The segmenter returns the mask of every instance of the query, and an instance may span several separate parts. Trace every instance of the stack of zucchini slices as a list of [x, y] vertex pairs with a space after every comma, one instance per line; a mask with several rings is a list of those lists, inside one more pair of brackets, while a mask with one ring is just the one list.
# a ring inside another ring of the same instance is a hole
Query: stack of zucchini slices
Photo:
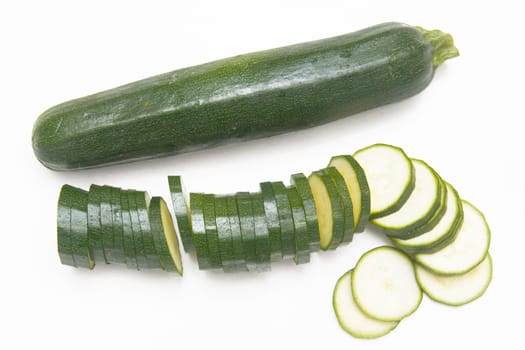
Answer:
[[58, 202], [57, 233], [58, 250], [60, 259], [63, 264], [78, 267], [93, 269], [96, 263], [123, 264], [132, 269], [160, 269], [176, 272], [181, 275], [183, 271], [177, 236], [175, 231], [170, 213], [163, 199], [159, 197], [150, 198], [146, 191], [124, 190], [116, 187], [91, 185], [88, 192], [65, 184], [61, 190]]
[[373, 338], [381, 336], [395, 328], [400, 320], [414, 312], [421, 299], [418, 290], [424, 291], [431, 299], [449, 305], [463, 305], [480, 297], [489, 286], [492, 276], [492, 264], [489, 252], [490, 230], [484, 216], [475, 206], [461, 198], [454, 187], [441, 178], [437, 172], [424, 161], [409, 158], [401, 148], [383, 144], [377, 144], [357, 151], [354, 156], [364, 170], [369, 185], [371, 206], [370, 222], [389, 237], [395, 247], [380, 247], [362, 256], [355, 268], [345, 273], [338, 281], [334, 290], [333, 304], [340, 325], [348, 332], [356, 337]]

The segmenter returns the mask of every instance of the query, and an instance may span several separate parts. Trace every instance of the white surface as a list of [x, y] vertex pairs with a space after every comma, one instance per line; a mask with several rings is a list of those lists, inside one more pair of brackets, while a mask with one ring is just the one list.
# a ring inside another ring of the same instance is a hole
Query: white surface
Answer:
[[[219, 1], [154, 2], [139, 6], [131, 1], [93, 1], [78, 5], [64, 1], [4, 1], [0, 7], [0, 81], [3, 126], [1, 130], [3, 197], [1, 204], [2, 230], [0, 313], [1, 349], [29, 348], [76, 349], [226, 348], [230, 349], [309, 348], [409, 349], [478, 348], [524, 349], [521, 322], [508, 322], [508, 317], [525, 311], [522, 255], [525, 239], [521, 219], [525, 184], [523, 117], [524, 54], [522, 16], [518, 1], [440, 2], [410, 1], [321, 1], [311, 5], [304, 1], [235, 2]], [[227, 193], [239, 190], [255, 190], [261, 180], [288, 180], [290, 174], [299, 170], [307, 173], [326, 165], [333, 154], [348, 153], [375, 142], [391, 143], [403, 148], [412, 157], [424, 159], [458, 190], [462, 197], [474, 203], [485, 213], [493, 233], [491, 252], [494, 263], [494, 280], [483, 298], [461, 308], [445, 307], [425, 298], [419, 309], [387, 336], [373, 341], [355, 340], [338, 326], [331, 304], [332, 289], [339, 277], [353, 266], [363, 252], [385, 241], [371, 232], [356, 237], [352, 244], [333, 252], [314, 254], [310, 264], [297, 267], [290, 263], [275, 264], [272, 273], [228, 275], [198, 271], [195, 260], [184, 254], [185, 275], [182, 279], [160, 272], [133, 272], [120, 267], [98, 267], [93, 271], [78, 270], [60, 265], [56, 251], [55, 207], [60, 185], [67, 183], [85, 188], [94, 183], [144, 189], [168, 199], [167, 174], [182, 174], [189, 190]], [[297, 133], [176, 157], [74, 173], [56, 173], [43, 168], [33, 156], [30, 141], [32, 124], [39, 114], [54, 104], [166, 71], [240, 53], [336, 35], [391, 20], [445, 30], [453, 34], [462, 55], [440, 67], [433, 82], [424, 92], [406, 101]]]

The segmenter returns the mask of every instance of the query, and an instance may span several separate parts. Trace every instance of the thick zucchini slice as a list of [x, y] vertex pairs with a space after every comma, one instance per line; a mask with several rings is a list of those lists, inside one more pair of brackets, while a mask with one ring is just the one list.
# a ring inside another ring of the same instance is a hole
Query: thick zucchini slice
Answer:
[[112, 229], [114, 241], [114, 249], [112, 252], [112, 263], [126, 264], [126, 258], [124, 246], [123, 225], [122, 211], [120, 197], [120, 188], [111, 188], [111, 198], [112, 224]]
[[287, 187], [288, 196], [292, 212], [292, 216], [294, 224], [294, 230], [295, 250], [296, 252], [294, 260], [297, 265], [307, 263], [310, 261], [310, 238], [304, 209], [302, 203], [302, 201], [295, 187]]
[[269, 233], [266, 221], [266, 215], [264, 205], [264, 201], [261, 193], [251, 193], [251, 199], [254, 218], [255, 239], [256, 257], [257, 265], [256, 270], [260, 272], [271, 271], [271, 255]]
[[485, 218], [481, 211], [465, 200], [461, 200], [464, 214], [463, 221], [455, 238], [450, 244], [439, 250], [430, 254], [415, 254], [414, 257], [417, 262], [436, 274], [453, 275], [466, 273], [479, 264], [485, 257], [489, 249], [491, 233], [489, 227]]
[[170, 191], [176, 222], [180, 235], [183, 247], [186, 252], [189, 252], [193, 250], [193, 243], [191, 223], [190, 218], [189, 199], [182, 180], [181, 176], [168, 176], [168, 180]]
[[277, 204], [280, 226], [281, 238], [282, 254], [285, 259], [295, 258], [295, 253], [294, 226], [292, 214], [287, 192], [286, 187], [283, 182], [279, 181], [271, 183], [274, 196]]
[[150, 197], [148, 193], [144, 191], [134, 191], [136, 205], [140, 228], [142, 234], [142, 238], [144, 247], [144, 251], [146, 259], [146, 264], [150, 269], [161, 268], [161, 265], [157, 253], [152, 232], [148, 214], [149, 210]]
[[[109, 186], [103, 185], [100, 191], [100, 228], [102, 239], [102, 244], [107, 263], [112, 263], [114, 260], [113, 255], [115, 251], [115, 247], [113, 227], [113, 223], [111, 203], [111, 193], [113, 188]], [[89, 215], [89, 208], [88, 213]]]
[[321, 250], [336, 249], [341, 242], [343, 237], [344, 217], [344, 210], [342, 201], [331, 177], [321, 171], [315, 171], [310, 175], [308, 179], [315, 203], [319, 227], [320, 237], [320, 246]]
[[104, 251], [101, 223], [101, 198], [103, 190], [102, 186], [93, 184], [89, 187], [87, 212], [88, 218], [88, 241], [93, 253], [93, 258], [97, 261], [101, 262], [103, 261], [107, 263], [109, 262]]
[[418, 283], [426, 294], [432, 299], [441, 303], [453, 306], [458, 306], [466, 304], [482, 296], [487, 289], [492, 279], [492, 261], [489, 253], [487, 254], [483, 261], [473, 269], [463, 274], [447, 276], [445, 275], [437, 275], [416, 264], [416, 275]]
[[400, 209], [393, 213], [371, 220], [373, 224], [384, 229], [389, 236], [405, 239], [412, 238], [423, 233], [417, 230], [421, 227], [427, 225], [429, 221], [441, 207], [442, 201], [442, 182], [439, 176], [428, 164], [421, 160], [411, 159], [415, 173], [415, 181], [414, 188], [407, 200]]
[[230, 226], [231, 230], [231, 234], [235, 267], [235, 271], [247, 271], [246, 261], [241, 229], [239, 214], [237, 207], [237, 202], [235, 196], [227, 196], [226, 199]]
[[407, 200], [414, 189], [415, 181], [414, 168], [411, 161], [402, 149], [394, 146], [383, 144], [375, 144], [368, 147], [358, 150], [354, 155], [355, 160], [359, 162], [365, 173], [369, 185], [371, 206], [370, 219], [374, 219], [388, 215], [400, 209]]
[[36, 156], [47, 167], [58, 170], [85, 168], [199, 150], [230, 142], [263, 137], [319, 125], [375, 107], [402, 100], [423, 90], [431, 81], [437, 66], [447, 59], [459, 55], [449, 35], [397, 23], [385, 23], [344, 35], [224, 59], [192, 67], [180, 69], [58, 105], [47, 110], [36, 121], [33, 129], [32, 144]]
[[71, 235], [72, 249], [76, 266], [91, 269], [93, 269], [95, 265], [95, 261], [93, 257], [93, 253], [88, 240], [88, 217], [87, 213], [88, 201], [88, 192], [79, 189], [75, 189], [75, 193], [71, 197], [72, 200], [70, 204], [71, 214], [70, 218], [71, 222]]
[[251, 201], [251, 195], [247, 192], [238, 192], [236, 195], [237, 206], [239, 215], [242, 239], [246, 264], [248, 271], [257, 271], [256, 241], [255, 222], [253, 209]]
[[160, 197], [152, 197], [151, 200], [148, 213], [152, 232], [156, 245], [156, 249], [162, 266], [164, 270], [177, 272], [181, 277], [183, 274], [183, 267], [178, 240], [170, 212], [164, 200]]
[[72, 246], [71, 219], [71, 205], [73, 198], [77, 193], [78, 189], [69, 185], [63, 185], [60, 192], [57, 208], [57, 245], [59, 257], [62, 264], [77, 267], [74, 256]]
[[226, 197], [214, 195], [215, 214], [219, 248], [221, 264], [224, 272], [232, 272], [236, 270], [235, 258], [233, 250], [232, 234], [227, 205], [227, 201]]
[[194, 245], [199, 268], [199, 269], [204, 270], [212, 268], [211, 267], [208, 246], [206, 234], [206, 230], [204, 218], [203, 205], [204, 193], [190, 193], [190, 204], [191, 222], [194, 241]]
[[131, 221], [131, 227], [132, 227], [135, 250], [138, 267], [140, 269], [148, 269], [149, 267], [147, 260], [145, 249], [138, 213], [135, 196], [136, 190], [127, 190], [127, 197], [129, 206], [129, 210]]
[[363, 313], [355, 302], [352, 290], [352, 276], [353, 270], [350, 270], [340, 277], [335, 286], [333, 294], [333, 307], [338, 321], [341, 327], [348, 333], [357, 338], [366, 338], [368, 339], [382, 337], [398, 326], [399, 321], [381, 321], [370, 317]]
[[348, 243], [352, 241], [355, 227], [354, 228], [353, 205], [350, 195], [343, 177], [342, 176], [335, 167], [329, 167], [322, 170], [325, 173], [331, 178], [339, 195], [339, 197], [343, 205], [343, 214], [344, 218], [343, 229], [343, 237], [341, 243]]
[[203, 209], [204, 219], [208, 249], [210, 264], [210, 269], [217, 269], [222, 268], [221, 255], [220, 256], [219, 240], [216, 221], [215, 210], [215, 200], [213, 194], [204, 194], [203, 199]]
[[136, 243], [134, 238], [134, 234], [132, 224], [130, 205], [128, 199], [129, 191], [125, 190], [120, 190], [120, 201], [122, 221], [123, 239], [123, 243], [126, 265], [129, 269], [139, 269], [139, 267], [135, 245]]
[[365, 227], [368, 222], [370, 214], [370, 189], [364, 171], [357, 161], [351, 155], [340, 155], [332, 157], [328, 166], [331, 167], [335, 167], [343, 177], [349, 192], [353, 205], [353, 210], [355, 225], [355, 233], [359, 233], [364, 231]]
[[319, 226], [317, 216], [317, 211], [315, 203], [308, 179], [304, 174], [300, 173], [291, 175], [291, 183], [296, 189], [302, 201], [306, 219], [306, 221], [310, 243], [310, 251], [312, 252], [320, 250], [320, 239]]
[[387, 321], [398, 321], [412, 314], [418, 307], [422, 299], [422, 292], [415, 278], [414, 266], [411, 260], [406, 254], [395, 248], [387, 246], [383, 246], [373, 249], [361, 256], [354, 269], [352, 276], [352, 291], [356, 304], [368, 316], [378, 320]]
[[445, 182], [445, 188], [447, 193], [446, 198], [446, 209], [444, 214], [439, 221], [433, 228], [419, 236], [409, 239], [391, 238], [392, 242], [397, 246], [406, 252], [412, 254], [422, 253], [427, 254], [432, 253], [443, 248], [453, 240], [461, 225], [463, 218], [463, 207], [458, 192], [449, 184]]
[[269, 233], [270, 242], [271, 260], [272, 262], [282, 260], [283, 256], [281, 238], [281, 229], [277, 204], [272, 188], [271, 182], [264, 182], [260, 184], [261, 193], [263, 198], [267, 225]]

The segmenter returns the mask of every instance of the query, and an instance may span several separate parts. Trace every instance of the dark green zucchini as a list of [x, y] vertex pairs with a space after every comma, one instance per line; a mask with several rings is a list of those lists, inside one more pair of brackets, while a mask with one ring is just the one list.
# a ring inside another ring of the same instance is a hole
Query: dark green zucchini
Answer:
[[32, 144], [35, 155], [42, 164], [53, 170], [81, 169], [198, 150], [237, 140], [254, 139], [315, 126], [372, 108], [404, 99], [421, 91], [430, 83], [437, 67], [444, 61], [458, 55], [451, 36], [438, 31], [430, 31], [398, 23], [385, 23], [340, 36], [232, 57], [196, 66], [177, 70], [58, 105], [47, 110], [37, 119], [33, 127]]
[[157, 254], [155, 247], [154, 239], [152, 231], [148, 214], [149, 212], [149, 208], [150, 198], [148, 193], [144, 191], [136, 191], [134, 193], [136, 206], [144, 248], [144, 252], [146, 259], [147, 266], [152, 269], [161, 268], [160, 261]]
[[112, 188], [111, 193], [111, 203], [112, 219], [113, 225], [112, 227], [114, 243], [114, 250], [112, 253], [112, 263], [126, 264], [126, 255], [124, 249], [123, 223], [122, 212], [120, 197], [120, 188]]
[[71, 236], [72, 250], [76, 266], [91, 269], [93, 269], [95, 265], [95, 261], [93, 257], [93, 252], [88, 241], [88, 217], [87, 213], [88, 201], [88, 192], [80, 189], [76, 189], [75, 192], [71, 198], [70, 208], [71, 212], [70, 216], [71, 224]]
[[295, 187], [287, 187], [287, 192], [292, 212], [292, 216], [294, 224], [294, 237], [296, 254], [295, 255], [294, 260], [297, 265], [307, 263], [310, 261], [310, 239], [307, 224], [303, 203]]
[[260, 272], [271, 271], [271, 255], [269, 233], [267, 224], [264, 204], [264, 200], [261, 193], [257, 192], [258, 193], [251, 193], [251, 199], [254, 219], [255, 239], [257, 265], [256, 270]]
[[291, 258], [295, 258], [296, 253], [294, 235], [295, 235], [293, 217], [286, 187], [283, 182], [279, 181], [271, 182], [274, 195], [277, 204], [280, 226], [281, 238], [282, 252], [283, 258], [287, 259]]
[[215, 215], [218, 239], [221, 263], [224, 272], [232, 272], [236, 271], [236, 264], [233, 250], [232, 233], [228, 212], [227, 201], [227, 197], [215, 195], [214, 197], [215, 203]]
[[191, 225], [188, 200], [181, 176], [168, 176], [168, 180], [172, 202], [177, 225], [180, 234], [183, 247], [186, 252], [189, 252], [193, 250], [193, 241], [191, 229]]
[[312, 252], [320, 250], [320, 238], [319, 227], [317, 217], [317, 213], [313, 196], [307, 177], [301, 173], [298, 173], [291, 175], [291, 183], [296, 189], [302, 201], [302, 205], [304, 210], [310, 243], [310, 251]]
[[279, 217], [276, 200], [272, 189], [272, 185], [269, 181], [260, 183], [261, 194], [263, 199], [267, 225], [269, 235], [271, 256], [271, 261], [277, 261], [282, 260], [281, 229], [280, 226]]
[[111, 201], [111, 192], [113, 188], [109, 186], [103, 185], [100, 194], [100, 227], [102, 238], [102, 243], [104, 250], [104, 254], [107, 260], [107, 263], [111, 263], [114, 261], [113, 254], [115, 250], [114, 243], [113, 220], [112, 216]]
[[60, 192], [57, 208], [57, 246], [60, 260], [62, 264], [77, 267], [74, 256], [72, 246], [71, 221], [71, 203], [78, 189], [68, 185], [63, 185]]
[[204, 193], [190, 193], [190, 201], [191, 205], [190, 209], [190, 213], [194, 240], [193, 245], [195, 249], [198, 265], [200, 270], [211, 269], [206, 233], [206, 230], [204, 218], [203, 203]]
[[132, 222], [129, 203], [128, 199], [129, 191], [124, 190], [120, 190], [120, 204], [122, 221], [123, 243], [125, 259], [126, 266], [130, 269], [139, 269], [139, 267], [135, 245], [134, 234], [132, 226]]
[[257, 267], [256, 244], [255, 222], [253, 209], [252, 206], [250, 194], [247, 192], [238, 192], [236, 195], [237, 205], [239, 216], [243, 246], [245, 254], [245, 259], [248, 272], [249, 271], [256, 271]]
[[235, 196], [230, 195], [226, 197], [227, 203], [227, 207], [231, 231], [231, 235], [232, 241], [235, 266], [235, 271], [247, 271], [247, 267], [246, 263], [244, 247], [243, 245], [241, 228], [239, 214], [237, 206], [237, 201]]
[[101, 206], [100, 206], [103, 189], [104, 187], [93, 184], [89, 187], [88, 198], [88, 205], [87, 209], [88, 221], [88, 241], [93, 253], [93, 257], [96, 261], [103, 262], [101, 261], [109, 262], [104, 251], [102, 234], [101, 219]]

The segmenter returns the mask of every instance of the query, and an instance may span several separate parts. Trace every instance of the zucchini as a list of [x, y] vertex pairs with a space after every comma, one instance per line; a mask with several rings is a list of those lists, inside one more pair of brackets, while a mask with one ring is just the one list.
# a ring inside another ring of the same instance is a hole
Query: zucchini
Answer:
[[33, 126], [32, 145], [35, 155], [44, 166], [56, 170], [80, 169], [199, 150], [233, 141], [258, 138], [315, 126], [379, 106], [405, 99], [423, 90], [432, 80], [435, 70], [443, 61], [459, 55], [450, 35], [397, 23], [385, 23], [340, 36], [232, 57], [192, 67], [177, 70], [54, 106], [40, 115]]
[[193, 251], [193, 242], [190, 216], [189, 203], [182, 179], [180, 176], [168, 176], [168, 181], [175, 217], [176, 222], [179, 232], [184, 250], [187, 252]]
[[141, 230], [137, 207], [135, 197], [135, 190], [126, 190], [126, 196], [128, 201], [129, 207], [129, 212], [131, 220], [131, 228], [132, 226], [134, 244], [137, 263], [140, 270], [149, 268], [146, 255], [145, 248], [143, 240], [143, 235]]
[[134, 233], [132, 225], [131, 213], [129, 201], [128, 199], [129, 191], [124, 190], [120, 190], [120, 204], [122, 220], [123, 244], [126, 266], [130, 269], [135, 269], [139, 270], [140, 267], [138, 262], [135, 244]]
[[204, 193], [190, 193], [190, 201], [191, 205], [190, 209], [191, 221], [194, 242], [193, 243], [198, 263], [199, 269], [204, 270], [211, 268], [210, 262], [204, 217], [203, 206]]
[[111, 198], [112, 224], [113, 222], [112, 228], [114, 243], [114, 250], [112, 253], [112, 263], [126, 264], [126, 256], [124, 248], [123, 223], [121, 202], [120, 201], [120, 188], [111, 188]]
[[260, 272], [271, 271], [271, 257], [269, 233], [266, 221], [266, 215], [264, 205], [264, 201], [261, 193], [250, 193], [254, 220], [255, 239], [256, 257], [256, 270]]
[[291, 176], [291, 183], [296, 189], [302, 201], [308, 231], [310, 250], [312, 252], [320, 250], [320, 237], [316, 206], [307, 177], [301, 173], [297, 173], [292, 175]]
[[294, 260], [297, 265], [307, 263], [310, 261], [310, 238], [307, 225], [305, 212], [302, 203], [302, 201], [295, 187], [288, 187], [287, 192], [290, 203], [294, 225], [294, 232], [295, 250], [296, 252]]
[[273, 191], [271, 182], [264, 182], [260, 184], [261, 194], [263, 198], [267, 225], [269, 234], [270, 244], [271, 257], [271, 261], [277, 261], [282, 260], [283, 255], [282, 251], [281, 236], [281, 229], [279, 219], [279, 215], [278, 211], [277, 204]]
[[148, 215], [149, 209], [150, 198], [148, 193], [144, 191], [136, 191], [132, 194], [134, 194], [135, 202], [137, 211], [144, 249], [145, 256], [147, 265], [150, 269], [161, 268], [160, 262], [155, 247], [154, 239]]
[[227, 207], [231, 232], [233, 251], [235, 266], [235, 271], [247, 271], [247, 269], [241, 229], [238, 209], [237, 206], [237, 202], [235, 196], [227, 196], [226, 199], [227, 203]]
[[72, 245], [71, 218], [71, 204], [76, 193], [79, 189], [76, 188], [69, 185], [63, 185], [60, 192], [57, 207], [57, 246], [60, 260], [62, 264], [77, 267], [74, 256]]
[[221, 255], [220, 256], [219, 240], [216, 221], [215, 206], [215, 200], [213, 194], [204, 194], [203, 199], [203, 210], [204, 220], [208, 249], [210, 265], [210, 269], [215, 269], [222, 268]]
[[71, 232], [71, 242], [72, 250], [76, 266], [91, 269], [93, 269], [95, 265], [95, 261], [93, 257], [93, 252], [89, 244], [88, 233], [88, 217], [87, 213], [88, 201], [88, 192], [80, 189], [74, 189], [74, 193], [71, 197], [70, 210]]
[[328, 166], [329, 167], [335, 167], [343, 177], [349, 192], [353, 205], [353, 212], [355, 224], [355, 232], [359, 233], [364, 231], [365, 227], [368, 222], [370, 214], [370, 191], [367, 179], [365, 175], [364, 171], [357, 161], [351, 155], [341, 155], [332, 157]]
[[104, 185], [101, 189], [100, 194], [100, 227], [102, 239], [102, 245], [104, 249], [104, 256], [106, 257], [107, 263], [111, 263], [114, 261], [113, 257], [113, 253], [115, 252], [113, 227], [113, 223], [111, 203], [111, 193], [113, 189], [112, 187]]
[[231, 228], [227, 205], [227, 198], [223, 196], [219, 196], [215, 195], [214, 198], [215, 214], [220, 256], [222, 267], [224, 272], [231, 272], [236, 271], [235, 258], [233, 251], [232, 233]]
[[296, 253], [295, 249], [294, 232], [294, 225], [291, 208], [286, 187], [283, 182], [279, 181], [271, 182], [273, 192], [277, 205], [278, 213], [279, 217], [281, 238], [282, 254], [284, 259], [295, 258]]
[[255, 219], [250, 195], [248, 192], [239, 192], [235, 194], [236, 198], [242, 238], [243, 248], [245, 255], [246, 266], [249, 271], [256, 271], [257, 267], [256, 244]]
[[87, 209], [88, 221], [88, 241], [93, 253], [93, 258], [97, 261], [104, 261], [108, 264], [108, 260], [104, 251], [102, 234], [101, 219], [101, 206], [100, 206], [103, 188], [100, 186], [94, 184], [90, 186], [88, 193], [88, 205]]

